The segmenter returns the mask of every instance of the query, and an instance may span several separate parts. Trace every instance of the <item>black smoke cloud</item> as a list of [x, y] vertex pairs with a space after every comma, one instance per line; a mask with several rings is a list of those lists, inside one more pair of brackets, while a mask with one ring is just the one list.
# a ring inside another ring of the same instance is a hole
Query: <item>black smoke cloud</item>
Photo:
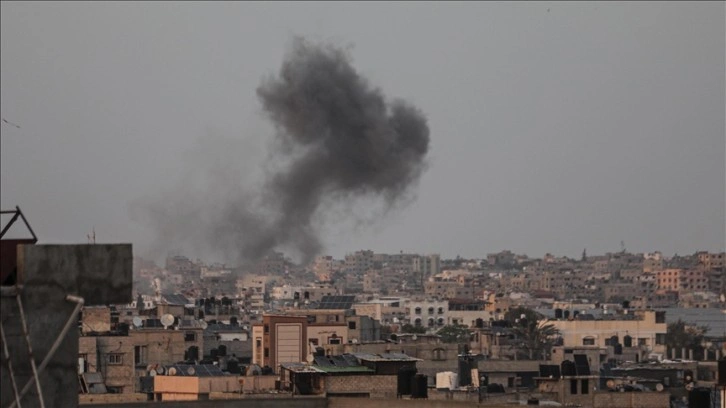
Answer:
[[[170, 211], [168, 205], [147, 206], [150, 224], [156, 227], [160, 239], [174, 239], [181, 233], [187, 238], [203, 234], [207, 243], [236, 260], [253, 260], [281, 247], [292, 249], [308, 260], [322, 250], [319, 221], [326, 203], [333, 201], [338, 205], [351, 205], [360, 199], [372, 199], [390, 208], [400, 203], [417, 183], [426, 166], [426, 158], [429, 147], [429, 130], [426, 119], [420, 110], [402, 100], [387, 101], [380, 89], [370, 85], [352, 66], [350, 56], [345, 50], [329, 44], [315, 44], [298, 37], [284, 60], [278, 75], [266, 78], [256, 91], [264, 111], [274, 125], [276, 132], [269, 156], [274, 166], [261, 186], [229, 198], [209, 215], [198, 220], [202, 225], [189, 225], [189, 217], [178, 219], [183, 214], [195, 215], [199, 211], [180, 203], [181, 210]], [[230, 191], [242, 191], [244, 186], [230, 186]], [[188, 206], [194, 206], [194, 200], [186, 200]]]

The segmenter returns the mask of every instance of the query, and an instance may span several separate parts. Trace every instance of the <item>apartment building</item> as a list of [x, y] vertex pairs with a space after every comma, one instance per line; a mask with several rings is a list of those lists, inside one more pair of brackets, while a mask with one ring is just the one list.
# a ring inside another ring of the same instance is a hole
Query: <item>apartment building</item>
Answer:
[[634, 316], [627, 315], [618, 318], [595, 320], [584, 320], [580, 319], [568, 320], [550, 320], [546, 323], [552, 323], [559, 331], [565, 346], [593, 346], [604, 347], [608, 346], [612, 337], [623, 338], [628, 335], [635, 344], [646, 348], [651, 352], [661, 353], [665, 351], [665, 337], [667, 330], [667, 326], [665, 318], [665, 312], [658, 312], [651, 310], [636, 311]]
[[252, 330], [252, 363], [262, 366], [267, 366], [278, 372], [280, 363], [294, 363], [306, 361], [308, 344], [307, 334], [308, 320], [307, 316], [275, 315], [265, 314], [262, 318], [262, 323], [253, 325]]

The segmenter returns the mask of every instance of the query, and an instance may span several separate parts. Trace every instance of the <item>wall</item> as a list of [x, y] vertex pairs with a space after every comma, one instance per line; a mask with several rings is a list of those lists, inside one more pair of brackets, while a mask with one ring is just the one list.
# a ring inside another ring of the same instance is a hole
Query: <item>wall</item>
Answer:
[[[66, 294], [84, 297], [86, 305], [101, 305], [111, 303], [125, 304], [132, 301], [132, 248], [130, 244], [95, 244], [91, 245], [27, 245], [18, 247], [18, 279], [24, 286], [21, 295], [34, 354], [38, 365], [46, 355], [74, 309], [74, 304], [65, 300]], [[78, 405], [78, 383], [77, 376], [79, 343], [77, 330], [70, 330], [60, 344], [59, 348], [40, 377], [46, 407], [71, 407]], [[21, 387], [32, 378], [25, 339], [22, 333], [18, 306], [14, 297], [3, 296], [0, 305], [0, 313], [11, 356], [11, 361], [17, 380]], [[3, 364], [0, 370], [0, 406], [8, 406], [14, 398], [7, 365]], [[23, 407], [39, 406], [36, 388], [32, 387], [21, 403]]]
[[375, 398], [395, 398], [397, 393], [397, 376], [393, 375], [353, 375], [349, 376], [327, 376], [323, 377], [323, 387], [326, 393], [370, 393], [370, 397]]

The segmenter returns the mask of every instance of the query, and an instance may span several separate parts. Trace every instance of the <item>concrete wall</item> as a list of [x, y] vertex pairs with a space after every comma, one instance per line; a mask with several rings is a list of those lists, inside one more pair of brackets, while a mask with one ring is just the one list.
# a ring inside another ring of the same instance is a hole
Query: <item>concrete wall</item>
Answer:
[[[319, 397], [311, 398], [300, 397], [290, 398], [288, 395], [283, 397], [255, 398], [246, 398], [225, 400], [217, 399], [212, 399], [204, 401], [185, 401], [153, 402], [153, 407], [170, 408], [176, 407], [183, 408], [271, 408], [284, 407], [307, 408], [328, 408], [328, 400]], [[147, 408], [150, 406], [148, 402], [140, 403], [141, 402], [131, 403], [105, 404], [91, 404], [83, 405], [84, 408]]]
[[370, 397], [375, 398], [395, 398], [397, 393], [397, 376], [393, 375], [354, 375], [352, 376], [329, 376], [323, 377], [324, 381], [324, 390], [328, 393], [370, 393]]
[[[132, 299], [132, 248], [130, 244], [112, 245], [26, 245], [18, 248], [18, 280], [24, 286], [21, 295], [35, 358], [38, 366], [46, 355], [74, 309], [74, 304], [64, 300], [67, 294], [84, 297], [87, 305], [97, 305], [111, 303], [129, 303]], [[41, 376], [41, 383], [46, 407], [72, 407], [78, 404], [78, 387], [77, 372], [79, 343], [77, 330], [71, 330], [62, 341], [58, 350]], [[22, 331], [18, 306], [14, 297], [3, 296], [0, 305], [1, 322], [6, 335], [13, 368], [20, 388], [32, 378], [26, 343]], [[3, 364], [0, 370], [0, 405], [8, 406], [14, 398], [7, 365]], [[34, 387], [21, 402], [23, 407], [39, 406], [37, 392]]]

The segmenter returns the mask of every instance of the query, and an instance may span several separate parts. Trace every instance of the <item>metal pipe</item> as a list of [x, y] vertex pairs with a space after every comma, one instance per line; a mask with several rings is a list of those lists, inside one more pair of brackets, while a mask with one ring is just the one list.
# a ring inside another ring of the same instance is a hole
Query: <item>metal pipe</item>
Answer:
[[[30, 335], [27, 325], [21, 299], [21, 294], [19, 291], [16, 296], [17, 303], [19, 307], [19, 311], [21, 318], [22, 327], [26, 340], [29, 358], [33, 374], [33, 378], [27, 383], [31, 386], [33, 381], [35, 381], [41, 408], [45, 408], [45, 406], [42, 394], [42, 390], [39, 379], [39, 372], [36, 365], [32, 349]], [[21, 400], [26, 391], [22, 391], [20, 396]]]
[[[73, 311], [69, 317], [64, 327], [38, 368], [40, 374], [46, 367], [52, 358], [74, 322], [78, 313], [84, 304], [84, 300], [82, 297], [71, 295], [67, 295], [65, 299], [70, 302], [77, 303]], [[33, 384], [36, 378], [31, 378], [21, 391], [20, 396], [21, 400]], [[15, 402], [14, 401], [8, 408], [15, 408]], [[41, 407], [42, 405], [42, 395], [41, 397]]]
[[3, 353], [8, 365], [8, 370], [10, 375], [12, 386], [14, 393], [16, 403], [19, 408], [21, 407], [19, 394], [16, 382], [8, 348], [7, 342], [2, 324], [0, 324], [0, 337], [2, 341], [3, 345]]

